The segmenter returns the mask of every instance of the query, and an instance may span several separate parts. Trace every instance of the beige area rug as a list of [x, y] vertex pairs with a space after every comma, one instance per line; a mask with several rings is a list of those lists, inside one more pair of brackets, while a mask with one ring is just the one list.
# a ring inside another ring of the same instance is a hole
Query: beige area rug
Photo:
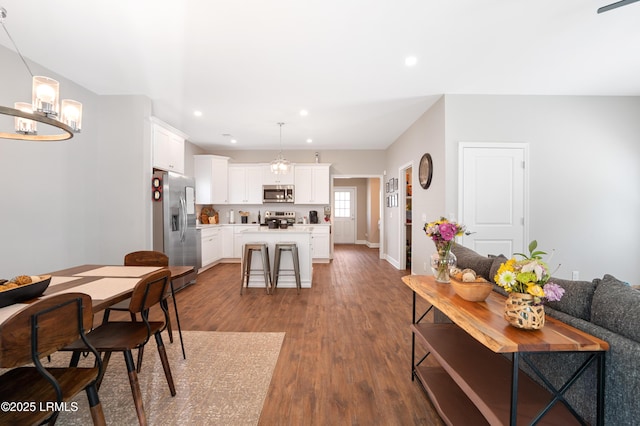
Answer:
[[[167, 335], [163, 334], [177, 393], [175, 397], [171, 397], [159, 358], [154, 339], [146, 346], [142, 368], [139, 378], [147, 420], [150, 425], [257, 425], [285, 333], [200, 332], [196, 331], [187, 331], [183, 333], [187, 358], [183, 360], [178, 335], [174, 332], [174, 344], [169, 344]], [[111, 425], [134, 425], [138, 424], [123, 356], [119, 353], [113, 353], [99, 393], [107, 423]], [[87, 425], [92, 424], [85, 392], [75, 398], [79, 409], [75, 412], [61, 412], [57, 425]], [[55, 354], [54, 363], [66, 362], [66, 355]]]

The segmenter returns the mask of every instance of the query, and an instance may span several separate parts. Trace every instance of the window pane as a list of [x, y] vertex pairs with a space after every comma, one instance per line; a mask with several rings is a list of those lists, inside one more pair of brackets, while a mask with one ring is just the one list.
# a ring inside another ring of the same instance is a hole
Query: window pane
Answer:
[[334, 209], [335, 217], [351, 217], [350, 206], [350, 197], [351, 193], [349, 192], [335, 191], [334, 196]]

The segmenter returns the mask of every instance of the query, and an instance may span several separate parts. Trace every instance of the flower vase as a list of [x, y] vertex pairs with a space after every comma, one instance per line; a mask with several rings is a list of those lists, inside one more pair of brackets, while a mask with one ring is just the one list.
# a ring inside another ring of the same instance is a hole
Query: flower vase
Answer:
[[534, 296], [529, 294], [513, 292], [509, 294], [505, 304], [504, 318], [514, 327], [527, 330], [537, 330], [542, 328], [545, 323], [545, 317], [544, 306], [540, 304], [534, 304]]
[[432, 254], [430, 263], [436, 282], [445, 283], [450, 283], [450, 270], [456, 266], [457, 260], [456, 256], [451, 251], [450, 249], [440, 249], [435, 253]]

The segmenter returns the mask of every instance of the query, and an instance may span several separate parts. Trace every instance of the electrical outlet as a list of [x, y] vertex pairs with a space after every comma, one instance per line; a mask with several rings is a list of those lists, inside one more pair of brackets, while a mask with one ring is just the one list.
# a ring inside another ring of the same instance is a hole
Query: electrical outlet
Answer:
[[574, 280], [574, 281], [579, 279], [579, 271], [575, 270], [576, 271], [572, 271], [572, 280]]

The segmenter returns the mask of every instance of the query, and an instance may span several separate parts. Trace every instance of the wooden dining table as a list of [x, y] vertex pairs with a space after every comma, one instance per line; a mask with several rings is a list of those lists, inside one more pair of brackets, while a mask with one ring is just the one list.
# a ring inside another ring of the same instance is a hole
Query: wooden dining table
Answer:
[[[92, 299], [93, 313], [102, 311], [115, 304], [131, 297], [136, 283], [146, 274], [162, 269], [162, 267], [150, 266], [95, 265], [82, 265], [40, 275], [51, 275], [51, 281], [43, 296], [62, 293], [77, 292], [88, 294]], [[167, 266], [171, 274], [170, 289], [172, 296], [181, 343], [183, 355], [186, 358], [173, 282], [173, 280], [195, 273], [195, 266]], [[11, 315], [26, 306], [30, 301], [23, 302], [0, 308], [0, 324]]]

